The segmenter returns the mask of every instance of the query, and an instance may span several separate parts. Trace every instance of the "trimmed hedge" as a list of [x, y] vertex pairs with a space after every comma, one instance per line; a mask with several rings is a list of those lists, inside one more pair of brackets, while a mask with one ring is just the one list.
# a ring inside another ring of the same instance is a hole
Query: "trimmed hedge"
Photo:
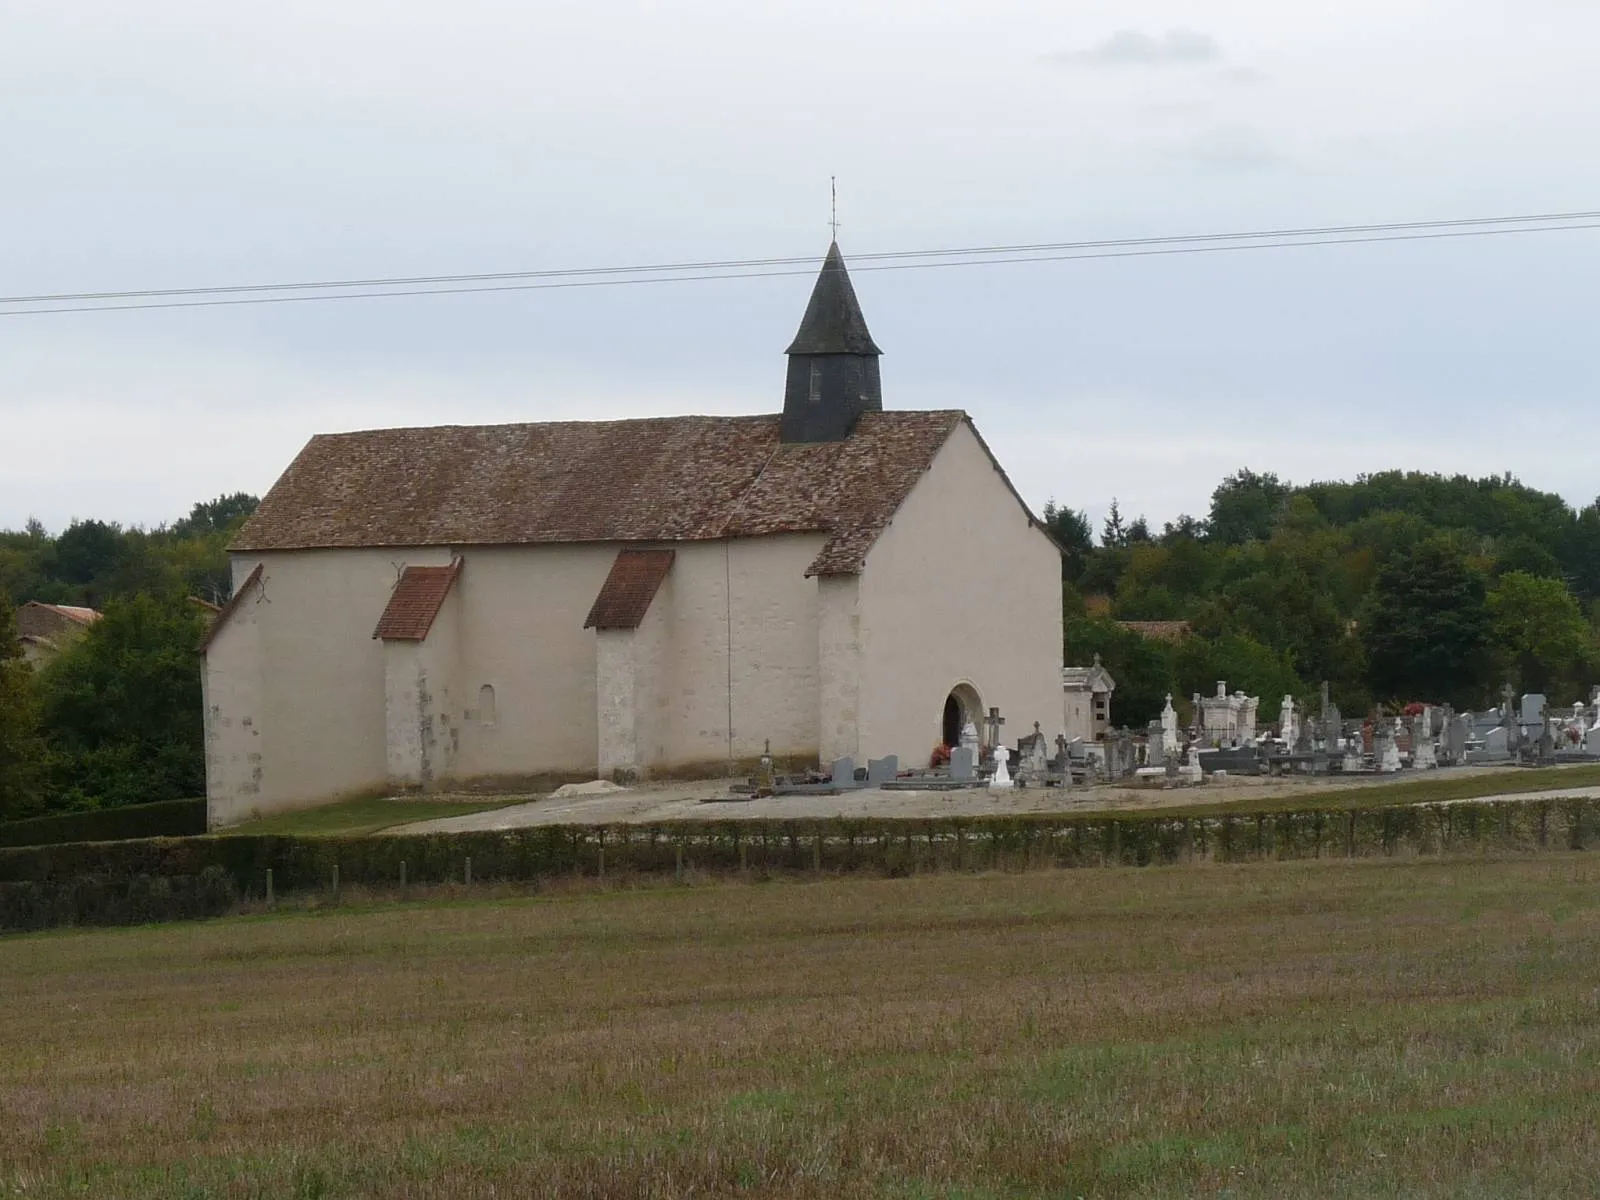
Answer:
[[0, 824], [0, 847], [32, 846], [49, 844], [138, 839], [158, 837], [185, 837], [206, 833], [207, 809], [205, 798], [188, 800], [178, 800], [40, 817]]
[[920, 871], [1092, 867], [1500, 851], [1581, 850], [1600, 841], [1600, 799], [1469, 802], [1377, 808], [1175, 817], [1152, 813], [1093, 819], [1050, 814], [1012, 818], [687, 822], [648, 826], [545, 826], [498, 832], [328, 838], [259, 835], [89, 843], [0, 849], [0, 929], [161, 919], [223, 912], [234, 897], [263, 897], [269, 869], [276, 893], [330, 891], [336, 867], [340, 883], [380, 888], [427, 883], [462, 882], [469, 858], [475, 881], [536, 881], [554, 876], [662, 875], [689, 870], [711, 872], [908, 874]]

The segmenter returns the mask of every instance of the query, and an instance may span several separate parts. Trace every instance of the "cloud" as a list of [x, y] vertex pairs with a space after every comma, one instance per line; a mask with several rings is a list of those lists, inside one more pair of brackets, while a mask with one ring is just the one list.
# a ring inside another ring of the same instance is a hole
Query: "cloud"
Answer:
[[1222, 69], [1218, 74], [1218, 78], [1221, 82], [1243, 86], [1248, 86], [1270, 82], [1271, 76], [1266, 72], [1256, 68], [1245, 66], [1236, 66]]
[[1220, 45], [1209, 35], [1180, 27], [1155, 36], [1133, 30], [1120, 30], [1090, 49], [1060, 52], [1043, 57], [1044, 64], [1057, 67], [1103, 69], [1141, 67], [1195, 66], [1218, 62], [1223, 56]]
[[1271, 146], [1259, 131], [1246, 127], [1231, 126], [1211, 129], [1190, 143], [1173, 151], [1173, 157], [1188, 163], [1204, 173], [1233, 175], [1292, 169], [1296, 164]]

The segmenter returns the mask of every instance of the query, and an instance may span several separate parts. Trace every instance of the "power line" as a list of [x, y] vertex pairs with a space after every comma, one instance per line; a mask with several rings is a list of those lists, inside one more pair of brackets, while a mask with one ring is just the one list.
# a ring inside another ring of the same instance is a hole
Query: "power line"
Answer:
[[[336, 280], [119, 291], [82, 292], [0, 297], [0, 304], [14, 304], [312, 290], [340, 288], [377, 287], [689, 271], [719, 271], [816, 263], [815, 255], [789, 257], [688, 262], [624, 266]], [[876, 261], [997, 254], [1028, 254], [1153, 245], [1270, 239], [1557, 222], [1600, 220], [1600, 211], [1573, 212], [1371, 224], [1347, 225], [1083, 241], [998, 245], [943, 249], [851, 254], [851, 264]]]
[[[0, 305], [37, 304], [79, 300], [111, 300], [174, 297], [214, 297], [201, 299], [161, 299], [146, 303], [120, 303], [24, 308], [0, 311], [0, 316], [232, 306], [428, 295], [450, 295], [809, 275], [815, 268], [815, 256], [671, 264], [313, 282], [0, 297]], [[1600, 211], [1436, 221], [1405, 222], [1090, 241], [1007, 245], [852, 255], [852, 271], [861, 272], [1124, 258], [1321, 246], [1419, 241], [1600, 228]], [[804, 263], [799, 269], [753, 270], [745, 268], [786, 267]], [[259, 293], [295, 291], [313, 294], [263, 295]], [[464, 283], [472, 286], [412, 286], [408, 285]], [[386, 290], [332, 291], [341, 288], [382, 288]], [[535, 279], [541, 282], [492, 282]]]

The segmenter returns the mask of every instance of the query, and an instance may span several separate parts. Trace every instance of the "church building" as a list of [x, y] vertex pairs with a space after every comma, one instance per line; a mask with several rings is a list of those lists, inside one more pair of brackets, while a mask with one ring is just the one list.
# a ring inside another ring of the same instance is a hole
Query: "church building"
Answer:
[[894, 755], [914, 767], [993, 706], [1014, 730], [1062, 722], [1061, 551], [1019, 496], [964, 411], [884, 410], [875, 345], [836, 244], [829, 250], [789, 354], [781, 414], [372, 430], [312, 437], [231, 546], [234, 592], [203, 644], [207, 786], [212, 827], [355, 795], [459, 787], [536, 788], [555, 780], [743, 771], [769, 745], [775, 758], [818, 762]]

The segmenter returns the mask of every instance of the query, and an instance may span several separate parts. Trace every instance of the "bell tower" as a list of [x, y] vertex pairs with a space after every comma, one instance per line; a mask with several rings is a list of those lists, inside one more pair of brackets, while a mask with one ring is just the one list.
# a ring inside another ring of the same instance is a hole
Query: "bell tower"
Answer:
[[882, 411], [879, 359], [881, 352], [871, 338], [838, 246], [835, 241], [829, 248], [796, 337], [787, 350], [788, 366], [780, 440], [785, 443], [836, 441], [848, 437], [861, 413]]

